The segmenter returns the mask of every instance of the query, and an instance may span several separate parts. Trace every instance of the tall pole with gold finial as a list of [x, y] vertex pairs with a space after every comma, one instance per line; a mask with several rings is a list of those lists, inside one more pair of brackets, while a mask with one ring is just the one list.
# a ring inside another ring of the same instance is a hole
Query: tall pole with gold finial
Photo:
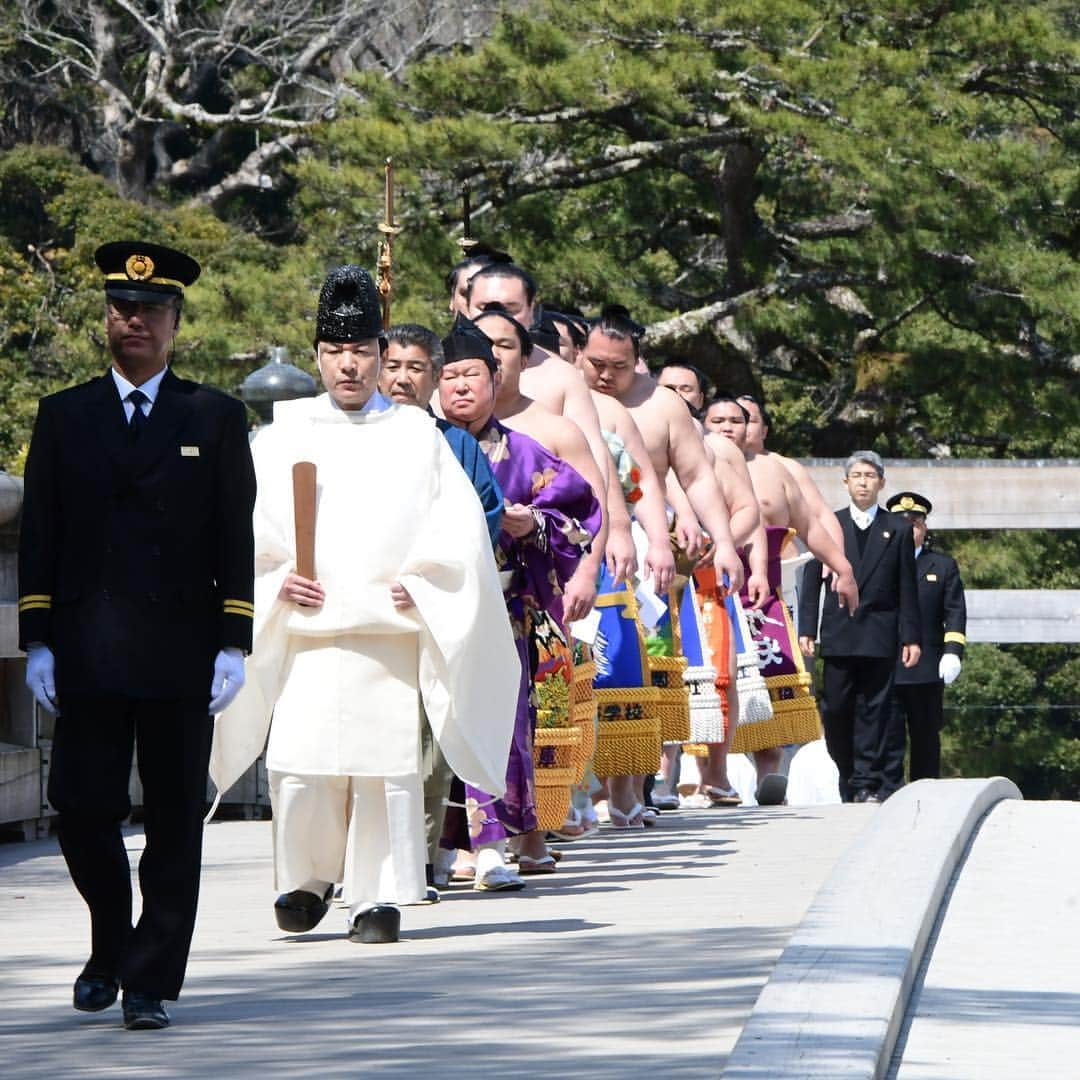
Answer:
[[394, 211], [393, 160], [388, 157], [385, 162], [384, 219], [378, 227], [383, 236], [379, 246], [377, 266], [378, 270], [378, 289], [381, 299], [383, 330], [389, 330], [391, 323], [391, 303], [393, 288], [393, 243], [395, 236], [402, 230], [396, 225]]
[[477, 241], [471, 234], [471, 188], [467, 179], [462, 186], [463, 212], [463, 236], [457, 241], [462, 249], [463, 256], [468, 257], [472, 248], [476, 245]]

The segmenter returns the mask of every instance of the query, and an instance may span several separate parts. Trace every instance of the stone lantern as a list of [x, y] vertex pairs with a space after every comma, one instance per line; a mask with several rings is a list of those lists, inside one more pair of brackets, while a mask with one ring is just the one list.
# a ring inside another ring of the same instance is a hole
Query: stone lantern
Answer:
[[318, 393], [317, 383], [312, 376], [289, 362], [287, 349], [283, 346], [271, 346], [270, 359], [266, 364], [246, 377], [240, 387], [240, 396], [258, 415], [261, 423], [272, 423], [274, 402], [314, 396]]

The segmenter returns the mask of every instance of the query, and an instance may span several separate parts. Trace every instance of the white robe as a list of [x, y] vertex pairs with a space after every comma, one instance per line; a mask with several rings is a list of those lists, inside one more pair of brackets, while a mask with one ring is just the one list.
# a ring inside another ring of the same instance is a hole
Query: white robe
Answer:
[[[343, 413], [326, 396], [277, 404], [274, 424], [252, 441], [258, 486], [255, 514], [255, 636], [245, 687], [216, 724], [210, 774], [220, 792], [228, 789], [260, 753], [270, 731], [266, 766], [275, 773], [316, 777], [405, 778], [419, 775], [420, 701], [450, 767], [466, 782], [496, 794], [502, 793], [516, 707], [520, 669], [482, 509], [473, 488], [431, 418], [419, 409], [398, 406], [363, 414]], [[303, 608], [279, 599], [280, 586], [296, 562], [291, 467], [303, 459], [317, 467], [315, 573], [327, 596], [321, 609]], [[389, 587], [399, 581], [414, 598], [415, 608], [401, 613], [393, 607]]]

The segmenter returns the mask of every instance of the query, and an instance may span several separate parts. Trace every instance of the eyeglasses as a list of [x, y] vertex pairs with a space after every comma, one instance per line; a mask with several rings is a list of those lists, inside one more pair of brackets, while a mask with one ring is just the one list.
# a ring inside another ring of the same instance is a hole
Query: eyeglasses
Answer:
[[140, 302], [115, 299], [110, 299], [107, 304], [107, 311], [110, 316], [117, 319], [128, 321], [136, 316], [142, 319], [159, 318], [172, 313], [176, 310], [172, 302], [162, 303]]

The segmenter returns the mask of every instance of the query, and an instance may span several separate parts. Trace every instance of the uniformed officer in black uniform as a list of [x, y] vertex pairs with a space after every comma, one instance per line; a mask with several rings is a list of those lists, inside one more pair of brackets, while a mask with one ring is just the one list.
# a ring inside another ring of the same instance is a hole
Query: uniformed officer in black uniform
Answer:
[[[92, 953], [74, 988], [74, 1007], [93, 1012], [110, 1006], [123, 986], [123, 1020], [128, 1028], [161, 1028], [170, 1022], [161, 1000], [178, 998], [195, 921], [213, 713], [222, 711], [244, 682], [244, 655], [252, 644], [254, 475], [241, 402], [173, 374], [167, 363], [180, 322], [184, 290], [200, 273], [197, 261], [178, 251], [148, 242], [115, 242], [100, 247], [94, 256], [105, 277], [106, 327], [112, 368], [99, 378], [42, 399], [27, 458], [20, 544], [20, 644], [27, 652], [27, 681], [41, 707], [57, 714], [47, 797], [57, 812], [60, 844], [74, 882], [91, 910]], [[143, 912], [133, 928], [129, 863], [120, 828], [129, 811], [129, 776], [135, 747], [144, 800], [146, 844], [139, 865]]]
[[889, 787], [895, 789], [903, 784], [905, 741], [910, 745], [909, 775], [911, 780], [940, 777], [940, 732], [943, 725], [943, 691], [960, 673], [966, 640], [966, 607], [963, 585], [955, 559], [930, 549], [926, 519], [932, 509], [931, 501], [920, 493], [905, 491], [893, 496], [887, 503], [887, 510], [906, 518], [912, 525], [916, 559], [916, 570], [923, 645], [919, 662], [910, 669], [898, 664], [888, 743], [890, 750], [886, 766]]

